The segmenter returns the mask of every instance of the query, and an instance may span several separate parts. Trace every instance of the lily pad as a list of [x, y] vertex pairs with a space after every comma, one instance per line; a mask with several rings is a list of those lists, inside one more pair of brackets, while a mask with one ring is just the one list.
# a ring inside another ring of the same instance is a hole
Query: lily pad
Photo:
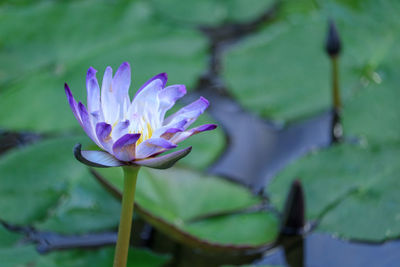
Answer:
[[74, 144], [88, 139], [76, 137], [65, 137], [46, 140], [24, 148], [14, 150], [8, 153], [0, 159], [0, 219], [14, 224], [27, 225], [34, 225], [47, 230], [53, 230], [65, 233], [77, 233], [107, 229], [115, 227], [118, 223], [120, 204], [113, 198], [91, 178], [88, 169], [74, 158], [72, 151]]
[[22, 266], [26, 265], [36, 259], [38, 254], [35, 251], [33, 245], [19, 244], [19, 241], [21, 241], [22, 235], [8, 231], [4, 226], [0, 224], [0, 257], [2, 265], [6, 267]]
[[[337, 235], [352, 239], [375, 241], [379, 241], [400, 236], [400, 231], [395, 222], [398, 218], [400, 202], [395, 193], [398, 187], [400, 157], [398, 145], [388, 146], [359, 147], [354, 145], [342, 144], [310, 155], [289, 166], [279, 174], [267, 189], [271, 196], [271, 201], [281, 210], [284, 202], [284, 196], [290, 182], [296, 177], [301, 180], [305, 191], [307, 218], [311, 220], [320, 220], [319, 230], [328, 231]], [[367, 227], [365, 221], [369, 222]]]
[[165, 17], [181, 23], [199, 25], [215, 26], [223, 23], [236, 22], [247, 22], [247, 21], [255, 18], [265, 12], [274, 2], [274, 0], [252, 0], [248, 1], [234, 0], [215, 1], [211, 0], [200, 1], [192, 0], [185, 1], [173, 0], [152, 0], [155, 10]]
[[369, 176], [364, 176], [370, 171], [365, 168], [366, 163], [372, 161], [373, 157], [366, 148], [349, 145], [340, 145], [306, 156], [291, 164], [278, 174], [267, 188], [271, 198], [272, 203], [282, 210], [285, 202], [286, 193], [289, 189], [292, 181], [297, 178], [301, 180], [305, 193], [307, 218], [313, 220], [317, 219], [323, 215], [324, 211], [351, 191], [366, 181]]
[[[277, 237], [278, 219], [275, 214], [265, 211], [252, 211], [246, 212], [247, 209], [261, 203], [259, 198], [252, 195], [247, 189], [225, 180], [200, 174], [192, 171], [175, 167], [169, 170], [159, 171], [142, 168], [139, 175], [136, 197], [136, 202], [139, 207], [138, 212], [140, 216], [143, 211], [146, 218], [151, 214], [150, 222], [157, 228], [174, 239], [193, 246], [200, 246], [199, 243], [206, 247], [232, 247], [236, 246], [246, 248], [268, 245]], [[121, 190], [122, 186], [122, 174], [110, 169], [100, 171], [100, 172]]]
[[45, 221], [36, 224], [36, 228], [48, 231], [53, 231], [66, 234], [70, 233], [79, 234], [91, 232], [95, 232], [107, 229], [113, 229], [117, 227], [119, 221], [120, 211], [120, 203], [106, 193], [103, 188], [90, 177], [87, 171], [79, 182], [70, 185], [70, 189], [60, 200], [57, 206], [47, 217]]
[[226, 216], [204, 220], [198, 222], [190, 223], [184, 227], [185, 230], [199, 238], [215, 243], [239, 245], [247, 245], [258, 246], [267, 244], [274, 240], [277, 234], [277, 218], [272, 214], [268, 212], [255, 212], [253, 213], [249, 213]]
[[[317, 10], [306, 16], [301, 16], [276, 23], [265, 28], [237, 45], [227, 52], [224, 58], [224, 77], [229, 87], [240, 103], [245, 107], [264, 117], [286, 122], [328, 109], [331, 105], [330, 75], [331, 69], [329, 59], [324, 53], [323, 46], [327, 28], [327, 19], [333, 16], [337, 24], [344, 48], [339, 62], [340, 70], [341, 96], [345, 100], [351, 98], [355, 90], [363, 86], [360, 82], [361, 77], [370, 78], [386, 57], [390, 55], [391, 48], [394, 44], [394, 27], [389, 26], [393, 20], [392, 12], [393, 7], [389, 5], [376, 6], [371, 3], [364, 8], [356, 11], [351, 8], [328, 1]], [[385, 11], [389, 14], [387, 18], [381, 14]], [[371, 34], [372, 30], [378, 35]]]
[[[39, 266], [47, 267], [58, 266], [63, 267], [74, 266], [79, 267], [94, 266], [105, 267], [112, 266], [115, 249], [111, 247], [92, 251], [78, 251], [78, 250], [62, 252], [58, 252], [43, 256], [38, 259], [37, 264]], [[144, 249], [132, 248], [129, 252], [127, 267], [141, 266], [146, 267], [162, 267], [169, 260], [169, 256], [164, 256], [158, 255]]]
[[[396, 147], [385, 147], [373, 152], [375, 159], [370, 163], [380, 165], [380, 172], [375, 174], [370, 181], [366, 178], [363, 184], [344, 198], [328, 212], [322, 219], [318, 229], [320, 231], [326, 231], [345, 238], [373, 242], [381, 242], [390, 239], [398, 238], [400, 235], [400, 228], [399, 224], [400, 218], [400, 197], [398, 193], [400, 189], [400, 172], [399, 168], [400, 164], [400, 149], [397, 145]], [[375, 163], [383, 159], [385, 164]]]
[[[123, 2], [115, 3], [107, 2], [101, 5], [94, 1], [52, 2], [48, 1], [26, 7], [11, 7], [0, 9], [2, 15], [1, 20], [0, 33], [4, 37], [0, 49], [0, 57], [7, 68], [0, 68], [0, 84], [2, 88], [0, 95], [0, 127], [14, 130], [55, 131], [74, 129], [79, 127], [68, 108], [63, 88], [63, 83], [67, 81], [76, 97], [84, 102], [86, 92], [85, 85], [86, 70], [91, 66], [99, 70], [98, 79], [102, 80], [102, 73], [109, 64], [115, 69], [124, 61], [129, 61], [132, 66], [132, 94], [146, 81], [160, 72], [167, 72], [169, 76], [169, 84], [186, 84], [189, 89], [194, 86], [195, 80], [205, 67], [206, 42], [200, 33], [186, 29], [178, 29], [156, 18], [149, 4], [143, 1]], [[25, 103], [29, 97], [29, 106]]]
[[381, 143], [391, 143], [400, 141], [400, 110], [397, 99], [400, 99], [400, 91], [399, 87], [400, 81], [400, 73], [397, 69], [397, 66], [400, 65], [400, 57], [397, 61], [399, 64], [392, 64], [386, 65], [377, 72], [375, 74], [377, 81], [369, 81], [367, 87], [359, 91], [351, 101], [348, 101], [344, 107], [343, 114], [343, 125], [346, 136], [355, 136], [365, 142], [374, 144]]
[[[32, 245], [20, 242], [22, 239], [22, 235], [9, 233], [4, 227], [0, 226], [0, 236], [3, 236], [0, 240], [0, 255], [2, 267], [29, 266], [54, 267], [55, 266], [77, 266], [92, 266], [107, 267], [112, 265], [114, 253], [114, 248], [111, 247], [94, 250], [81, 251], [75, 250], [49, 253], [51, 254], [41, 255], [36, 252], [34, 246]], [[168, 256], [157, 255], [146, 250], [134, 248], [136, 249], [130, 249], [127, 266], [136, 266], [151, 267], [162, 266], [169, 260]], [[3, 239], [4, 236], [9, 236], [14, 235], [12, 243], [9, 239]]]

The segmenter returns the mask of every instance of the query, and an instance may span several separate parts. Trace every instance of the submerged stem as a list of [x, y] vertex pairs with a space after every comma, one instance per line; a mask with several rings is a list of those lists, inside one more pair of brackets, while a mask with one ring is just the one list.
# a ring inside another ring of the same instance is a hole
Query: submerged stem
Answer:
[[122, 200], [122, 207], [119, 227], [118, 232], [118, 238], [116, 247], [115, 251], [114, 262], [114, 267], [125, 267], [127, 262], [131, 231], [133, 211], [134, 207], [134, 199], [136, 186], [137, 176], [139, 169], [138, 167], [130, 167], [126, 166], [128, 167], [123, 167], [124, 173], [124, 184]]

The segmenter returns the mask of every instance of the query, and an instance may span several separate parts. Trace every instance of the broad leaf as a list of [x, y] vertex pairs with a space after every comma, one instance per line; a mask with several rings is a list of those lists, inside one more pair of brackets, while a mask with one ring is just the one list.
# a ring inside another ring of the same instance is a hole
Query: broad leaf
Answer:
[[321, 220], [320, 224], [318, 229], [331, 232], [337, 235], [352, 239], [374, 241], [380, 241], [400, 235], [400, 230], [395, 222], [400, 210], [400, 200], [395, 192], [399, 189], [399, 172], [400, 160], [399, 146], [375, 146], [365, 148], [344, 144], [327, 149], [306, 157], [289, 166], [277, 176], [268, 188], [273, 203], [282, 209], [285, 193], [291, 181], [295, 178], [299, 178], [302, 182], [305, 192], [307, 217], [311, 220]]
[[87, 140], [87, 138], [66, 137], [52, 139], [40, 142], [31, 146], [11, 151], [0, 159], [0, 218], [10, 223], [24, 225], [35, 225], [46, 230], [55, 230], [59, 232], [76, 233], [101, 230], [115, 227], [118, 223], [120, 204], [113, 198], [91, 178], [87, 167], [77, 161], [74, 157], [72, 151], [74, 144]]
[[390, 63], [385, 65], [375, 74], [379, 78], [378, 83], [374, 81], [370, 81], [368, 86], [358, 92], [352, 100], [347, 102], [343, 111], [343, 125], [345, 133], [350, 136], [359, 138], [362, 142], [375, 144], [380, 143], [391, 143], [400, 141], [400, 109], [398, 103], [400, 96], [400, 73], [397, 66], [400, 66], [400, 58]]
[[272, 0], [250, 0], [246, 1], [236, 0], [215, 1], [211, 0], [200, 1], [192, 0], [183, 1], [175, 0], [152, 0], [155, 10], [167, 18], [175, 20], [176, 22], [192, 24], [214, 26], [229, 22], [247, 22], [247, 21], [255, 18], [268, 10], [268, 8], [275, 2]]
[[98, 70], [97, 78], [101, 81], [106, 66], [110, 65], [115, 70], [124, 60], [132, 64], [132, 82], [131, 91], [132, 95], [144, 82], [160, 72], [167, 72], [169, 76], [169, 84], [186, 84], [189, 89], [194, 86], [197, 77], [205, 66], [205, 39], [197, 32], [177, 28], [157, 19], [148, 3], [140, 1], [114, 3], [106, 1], [102, 4], [92, 1], [52, 2], [44, 1], [38, 4], [26, 7], [9, 7], [2, 12], [0, 31], [4, 41], [0, 49], [0, 57], [5, 67], [0, 68], [0, 84], [2, 88], [0, 95], [0, 124], [2, 128], [39, 131], [55, 131], [79, 128], [68, 106], [63, 88], [64, 82], [68, 82], [76, 98], [84, 102], [86, 93], [85, 82], [87, 69], [92, 66]]
[[[219, 178], [206, 176], [189, 170], [174, 168], [167, 170], [159, 171], [142, 168], [139, 175], [136, 197], [137, 204], [147, 213], [151, 213], [159, 221], [154, 225], [162, 231], [171, 226], [177, 229], [179, 233], [186, 233], [202, 242], [210, 243], [211, 247], [214, 245], [223, 246], [235, 245], [240, 246], [255, 246], [266, 245], [273, 241], [277, 234], [278, 220], [274, 214], [266, 211], [255, 211], [243, 212], [248, 208], [260, 203], [260, 200], [244, 188]], [[109, 169], [105, 169], [100, 172], [121, 189], [122, 185], [121, 174]], [[164, 232], [174, 238], [180, 240], [175, 230]], [[183, 242], [189, 242], [184, 238]]]
[[[55, 266], [64, 267], [74, 266], [78, 267], [95, 266], [104, 267], [112, 266], [114, 253], [114, 248], [111, 247], [93, 250], [75, 250], [59, 252], [54, 252], [43, 255], [38, 254], [35, 250], [34, 246], [20, 242], [22, 239], [22, 235], [16, 234], [10, 234], [4, 227], [0, 226], [0, 251], [1, 267], [29, 266], [53, 267]], [[148, 267], [155, 267], [162, 266], [169, 260], [168, 256], [157, 255], [149, 251], [136, 248], [134, 249], [130, 249], [127, 267], [139, 266]], [[14, 242], [10, 243], [8, 239], [2, 238], [14, 235]]]

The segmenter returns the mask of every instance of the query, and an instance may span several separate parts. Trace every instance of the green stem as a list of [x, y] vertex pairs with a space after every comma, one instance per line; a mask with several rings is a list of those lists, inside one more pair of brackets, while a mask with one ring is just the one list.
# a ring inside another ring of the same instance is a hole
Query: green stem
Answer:
[[341, 104], [339, 88], [339, 83], [338, 62], [338, 58], [337, 56], [333, 56], [331, 57], [332, 67], [332, 79], [333, 99], [333, 105], [334, 107], [338, 112], [341, 108]]
[[115, 252], [114, 261], [114, 267], [126, 267], [127, 262], [131, 231], [134, 206], [134, 199], [136, 186], [137, 176], [139, 169], [138, 167], [125, 166], [127, 167], [123, 167], [124, 173], [124, 184], [122, 202], [122, 207], [119, 227], [118, 232], [118, 238]]

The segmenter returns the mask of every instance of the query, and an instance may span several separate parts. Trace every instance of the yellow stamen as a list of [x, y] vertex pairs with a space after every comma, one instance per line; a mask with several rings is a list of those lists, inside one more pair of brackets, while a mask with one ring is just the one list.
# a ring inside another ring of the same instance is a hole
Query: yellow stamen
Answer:
[[146, 135], [143, 134], [144, 131], [142, 130], [138, 132], [141, 134], [141, 135], [139, 139], [136, 144], [136, 146], [143, 142], [144, 141], [151, 138], [153, 133], [153, 130], [150, 124], [150, 123], [146, 122], [148, 123], [146, 123], [147, 131]]
[[148, 130], [147, 134], [148, 138], [151, 138], [153, 133], [153, 130], [150, 124], [147, 122], [147, 132]]
[[141, 134], [140, 137], [137, 142], [136, 145], [138, 145], [143, 142], [143, 131], [138, 132]]

